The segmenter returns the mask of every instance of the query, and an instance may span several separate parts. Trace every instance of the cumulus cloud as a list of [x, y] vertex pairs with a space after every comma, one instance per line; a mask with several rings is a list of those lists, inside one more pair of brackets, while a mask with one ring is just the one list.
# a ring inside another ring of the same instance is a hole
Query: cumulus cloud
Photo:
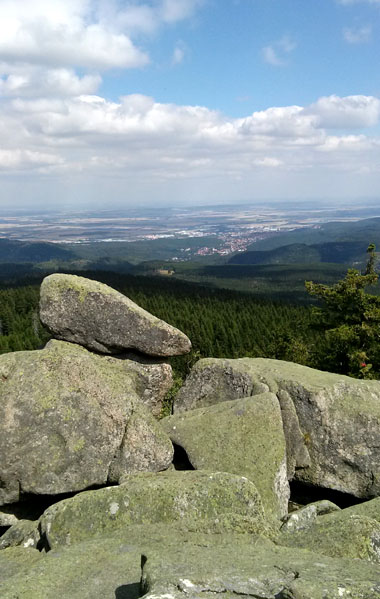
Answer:
[[366, 43], [370, 41], [372, 33], [372, 28], [368, 25], [354, 28], [345, 28], [343, 31], [343, 36], [346, 41], [351, 44], [357, 44]]
[[[361, 132], [357, 136], [351, 129], [371, 127], [379, 123], [380, 101], [370, 96], [329, 97], [320, 99], [310, 106], [273, 107], [253, 113], [244, 118], [229, 118], [218, 112], [199, 106], [186, 106], [158, 103], [153, 98], [138, 94], [123, 97], [119, 102], [111, 102], [100, 96], [87, 94], [78, 96], [34, 98], [30, 97], [3, 99], [3, 110], [0, 117], [0, 133], [3, 143], [0, 165], [3, 171], [26, 168], [36, 169], [47, 176], [51, 173], [79, 173], [83, 177], [91, 174], [98, 179], [113, 177], [135, 182], [142, 177], [144, 181], [185, 180], [219, 177], [222, 182], [230, 177], [247, 178], [253, 171], [303, 172], [320, 167], [346, 171], [348, 166], [355, 169], [378, 164], [379, 140]], [[343, 135], [336, 134], [339, 127], [344, 129]]]
[[39, 67], [13, 67], [3, 65], [0, 69], [4, 74], [0, 79], [0, 96], [16, 97], [71, 96], [76, 96], [84, 94], [92, 94], [97, 90], [101, 82], [101, 78], [99, 74], [92, 75], [88, 74], [80, 77], [71, 69], [59, 68], [61, 69], [47, 69]]
[[141, 33], [152, 33], [164, 25], [171, 25], [192, 16], [202, 4], [202, 0], [161, 0], [141, 2], [109, 0], [45, 0], [3, 0], [0, 4], [0, 60], [4, 63], [27, 65], [44, 65], [50, 68], [88, 68], [102, 71], [115, 68], [133, 68], [145, 66], [149, 61], [148, 53], [133, 40]]
[[111, 28], [95, 18], [91, 18], [92, 4], [86, 0], [67, 1], [59, 0], [39, 0], [31, 3], [27, 0], [3, 0], [0, 4], [0, 60], [7, 62], [42, 64], [50, 66], [77, 66], [104, 69], [117, 67], [122, 68], [140, 67], [148, 62], [148, 57], [145, 52], [136, 47], [127, 35]]
[[330, 129], [346, 129], [370, 127], [375, 125], [379, 122], [380, 114], [380, 101], [377, 97], [360, 95], [352, 96], [348, 96], [344, 98], [333, 95], [328, 97], [323, 97], [306, 109], [305, 113], [314, 116], [319, 127]]
[[273, 66], [284, 66], [288, 64], [287, 59], [290, 53], [296, 48], [296, 44], [289, 36], [284, 36], [279, 40], [267, 46], [263, 47], [261, 52], [263, 60], [267, 63]]

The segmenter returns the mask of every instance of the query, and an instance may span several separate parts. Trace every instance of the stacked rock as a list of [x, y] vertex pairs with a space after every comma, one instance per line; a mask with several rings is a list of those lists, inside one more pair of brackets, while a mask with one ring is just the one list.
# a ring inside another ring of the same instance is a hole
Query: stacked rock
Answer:
[[[23, 494], [54, 495], [82, 490], [92, 486], [118, 482], [121, 476], [132, 472], [165, 470], [171, 463], [173, 451], [169, 438], [154, 418], [160, 411], [163, 398], [173, 382], [170, 365], [147, 356], [164, 357], [186, 353], [192, 348], [189, 339], [181, 332], [145, 311], [120, 293], [101, 283], [72, 275], [56, 274], [46, 277], [41, 285], [40, 318], [55, 337], [42, 350], [12, 353], [0, 357], [1, 396], [0, 409], [0, 505], [17, 502]], [[140, 352], [138, 360], [122, 359], [110, 356], [132, 350]]]
[[[223, 598], [308, 599], [380, 599], [380, 382], [356, 380], [286, 362], [260, 358], [202, 359], [196, 364], [175, 399], [174, 414], [158, 421], [162, 400], [172, 382], [171, 368], [164, 359], [189, 352], [192, 344], [184, 334], [151, 315], [108, 286], [76, 276], [55, 274], [42, 281], [40, 311], [41, 319], [55, 337], [41, 350], [1, 355], [0, 361], [0, 527], [9, 528], [0, 538], [0, 599], [138, 599], [214, 599], [219, 593]], [[314, 501], [288, 515], [289, 481], [295, 481], [309, 493], [330, 490], [354, 504], [343, 509], [328, 500]]]

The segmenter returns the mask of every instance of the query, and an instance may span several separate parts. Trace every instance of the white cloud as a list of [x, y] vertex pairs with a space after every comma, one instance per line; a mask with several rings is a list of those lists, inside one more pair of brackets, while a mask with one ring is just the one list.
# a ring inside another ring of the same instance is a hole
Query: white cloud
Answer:
[[14, 150], [4, 150], [0, 149], [0, 171], [5, 171], [10, 172], [27, 170], [32, 169], [39, 169], [62, 163], [62, 159], [56, 155], [38, 152], [34, 152], [29, 150], [22, 150], [18, 149]]
[[197, 8], [203, 4], [203, 0], [162, 0], [159, 8], [159, 12], [161, 17], [164, 22], [170, 23], [174, 23], [181, 20], [191, 17], [194, 13]]
[[98, 75], [85, 75], [81, 77], [77, 76], [72, 69], [47, 69], [39, 67], [11, 67], [4, 65], [0, 70], [6, 73], [0, 80], [0, 96], [24, 97], [63, 96], [74, 96], [94, 93], [98, 88], [101, 82], [101, 77]]
[[288, 64], [287, 59], [289, 54], [296, 48], [296, 44], [291, 38], [287, 36], [283, 36], [283, 37], [270, 45], [263, 47], [261, 52], [263, 60], [267, 63], [273, 66], [284, 66]]
[[342, 129], [347, 129], [369, 127], [376, 125], [379, 121], [380, 115], [380, 101], [377, 97], [360, 95], [354, 96], [349, 96], [342, 98], [334, 95], [327, 97], [323, 97], [306, 109], [304, 113], [313, 115], [317, 118], [318, 126], [323, 128]]
[[75, 66], [105, 69], [116, 67], [123, 68], [140, 67], [148, 62], [148, 56], [133, 44], [129, 37], [106, 26], [101, 22], [92, 18], [92, 4], [86, 0], [67, 1], [57, 0], [41, 0], [31, 3], [27, 0], [3, 0], [0, 4], [0, 60], [19, 63], [40, 64], [51, 66]]
[[[111, 102], [98, 95], [84, 94], [79, 96], [3, 97], [0, 115], [0, 135], [2, 142], [0, 157], [1, 176], [21, 171], [53, 183], [56, 189], [60, 176], [62, 182], [73, 181], [80, 187], [93, 182], [95, 196], [104, 184], [125, 196], [125, 188], [132, 193], [156, 194], [159, 187], [174, 195], [180, 191], [179, 182], [183, 180], [187, 194], [191, 189], [206, 190], [212, 184], [220, 193], [235, 192], [231, 181], [245, 189], [257, 189], [257, 181], [262, 177], [262, 190], [281, 181], [284, 187], [294, 177], [311, 177], [310, 173], [318, 173], [318, 181], [323, 179], [322, 173], [353, 173], [378, 172], [380, 141], [372, 130], [369, 135], [354, 129], [375, 126], [379, 121], [379, 99], [369, 96], [329, 97], [320, 99], [308, 106], [271, 107], [251, 114], [244, 118], [231, 118], [203, 107], [158, 103], [153, 98], [138, 94], [123, 97], [119, 102]], [[344, 129], [341, 135], [336, 131]]]
[[370, 41], [372, 33], [372, 28], [368, 25], [354, 28], [345, 28], [343, 31], [343, 36], [346, 41], [351, 44], [357, 44], [366, 43]]
[[102, 70], [114, 68], [132, 68], [144, 66], [149, 62], [149, 57], [145, 50], [137, 46], [132, 39], [141, 33], [152, 33], [163, 25], [170, 25], [193, 16], [195, 12], [202, 4], [202, 0], [161, 0], [141, 2], [108, 0], [35, 0], [0, 0], [0, 61], [8, 63], [43, 65], [53, 68], [81, 67]]

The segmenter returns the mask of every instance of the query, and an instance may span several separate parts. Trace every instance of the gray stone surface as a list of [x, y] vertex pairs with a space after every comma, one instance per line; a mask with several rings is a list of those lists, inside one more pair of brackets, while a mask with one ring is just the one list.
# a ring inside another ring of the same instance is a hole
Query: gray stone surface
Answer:
[[255, 486], [245, 478], [225, 473], [209, 473], [197, 471], [183, 472], [171, 471], [157, 474], [138, 474], [126, 476], [123, 484], [94, 491], [87, 491], [53, 505], [45, 511], [40, 521], [42, 534], [45, 534], [50, 547], [77, 543], [97, 535], [114, 534], [118, 531], [124, 531], [127, 539], [128, 527], [141, 524], [159, 524], [174, 525], [184, 531], [223, 532], [230, 530], [270, 534], [270, 529], [265, 521], [261, 500]]
[[17, 523], [19, 520], [16, 515], [10, 512], [8, 512], [0, 511], [0, 527], [4, 527], [11, 526]]
[[287, 473], [289, 481], [293, 479], [297, 468], [304, 468], [310, 466], [311, 462], [309, 453], [304, 441], [304, 436], [300, 428], [298, 418], [294, 404], [288, 392], [284, 390], [279, 390], [277, 396], [280, 405], [286, 442], [287, 466]]
[[3, 599], [136, 599], [141, 596], [140, 589], [141, 563], [141, 549], [137, 546], [132, 545], [128, 539], [106, 537], [100, 540], [91, 541], [62, 550], [52, 551], [45, 555], [31, 549], [39, 558], [32, 561], [33, 556], [20, 551], [16, 552], [17, 548], [0, 552], [0, 575], [4, 564], [5, 577], [0, 577], [0, 595]]
[[[261, 358], [251, 359], [247, 358], [232, 360], [207, 358], [197, 363], [177, 396], [174, 409], [177, 413], [257, 393], [257, 387], [264, 388], [280, 397], [284, 397], [284, 390], [293, 403], [298, 420], [298, 426], [303, 436], [305, 449], [310, 457], [310, 466], [297, 469], [295, 475], [297, 480], [318, 486], [334, 489], [364, 498], [380, 495], [380, 445], [379, 441], [380, 419], [380, 381], [365, 381], [316, 370], [292, 363]], [[289, 426], [284, 425], [285, 434], [289, 434]], [[299, 458], [294, 458], [295, 465]], [[294, 442], [290, 438], [289, 445]]]
[[153, 549], [145, 554], [143, 570], [143, 580], [144, 588], [147, 592], [143, 599], [214, 599], [219, 596], [224, 599], [231, 599], [252, 597], [258, 599], [342, 599], [380, 599], [380, 567], [358, 560], [328, 558], [304, 550], [275, 546], [267, 540], [255, 538], [248, 542], [239, 544], [235, 542], [218, 546], [212, 543], [190, 544], [178, 552], [178, 548], [168, 547], [165, 552]]
[[[173, 384], [172, 368], [169, 364], [162, 362], [156, 362], [147, 359], [143, 360], [140, 358], [126, 356], [122, 356], [127, 368], [131, 372], [136, 372], [137, 376], [136, 383], [136, 390], [143, 404], [151, 411], [154, 416], [159, 417], [161, 413], [164, 398]], [[119, 360], [122, 357], [118, 356]]]
[[293, 530], [285, 528], [277, 540], [278, 543], [291, 547], [303, 548], [314, 552], [333, 557], [345, 557], [366, 560], [380, 564], [380, 523], [376, 520], [363, 515], [354, 515], [342, 510], [333, 512], [327, 515], [317, 517], [306, 530], [301, 529]]
[[38, 522], [27, 520], [20, 520], [8, 529], [0, 538], [0, 550], [6, 549], [8, 547], [21, 545], [24, 547], [30, 547], [37, 548], [37, 546], [40, 536], [38, 529]]
[[295, 532], [307, 530], [309, 528], [315, 523], [318, 516], [341, 510], [340, 508], [333, 503], [327, 500], [322, 500], [307, 505], [289, 514], [280, 530], [283, 532]]
[[265, 393], [257, 396], [231, 401], [170, 416], [161, 421], [163, 427], [174, 443], [184, 448], [193, 467], [197, 469], [228, 472], [244, 476], [253, 482], [257, 488], [262, 499], [265, 511], [268, 517], [281, 518], [287, 514], [290, 491], [286, 471], [286, 449], [280, 407], [275, 394]]
[[41, 286], [40, 307], [40, 319], [50, 330], [56, 338], [80, 344], [92, 350], [104, 353], [118, 353], [130, 349], [154, 356], [170, 356], [188, 353], [192, 347], [189, 339], [180, 331], [144, 310], [125, 296], [104, 284], [74, 275], [54, 274], [44, 278]]
[[[74, 599], [136, 599], [144, 594], [145, 599], [214, 599], [219, 595], [224, 599], [248, 598], [269, 599], [380, 599], [380, 569], [378, 565], [359, 560], [335, 559], [295, 548], [291, 550], [251, 534], [208, 534], [175, 530], [167, 524], [144, 525], [132, 525], [127, 529], [66, 546], [60, 546], [44, 555], [33, 549], [11, 548], [0, 552], [0, 595], [2, 599], [54, 599], [58, 597]], [[141, 564], [143, 587], [140, 591]]]
[[124, 473], [149, 469], [156, 471], [166, 469], [172, 460], [172, 444], [155, 419], [142, 404], [136, 390], [139, 384], [137, 372], [129, 370], [125, 362], [110, 357], [98, 356], [79, 346], [52, 340], [44, 350], [4, 354], [0, 358], [0, 504], [17, 502], [21, 493], [56, 494], [80, 490], [107, 482], [111, 473], [113, 483]]

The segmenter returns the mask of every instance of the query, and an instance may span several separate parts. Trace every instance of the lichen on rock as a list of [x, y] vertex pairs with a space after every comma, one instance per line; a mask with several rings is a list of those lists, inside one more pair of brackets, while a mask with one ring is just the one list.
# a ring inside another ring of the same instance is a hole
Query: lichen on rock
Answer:
[[191, 348], [190, 340], [182, 332], [144, 310], [128, 298], [105, 284], [74, 275], [54, 274], [44, 278], [41, 286], [40, 305], [40, 318], [56, 338], [79, 344], [89, 349], [108, 354], [119, 353], [130, 349], [154, 356], [168, 356], [181, 355], [189, 352]]

